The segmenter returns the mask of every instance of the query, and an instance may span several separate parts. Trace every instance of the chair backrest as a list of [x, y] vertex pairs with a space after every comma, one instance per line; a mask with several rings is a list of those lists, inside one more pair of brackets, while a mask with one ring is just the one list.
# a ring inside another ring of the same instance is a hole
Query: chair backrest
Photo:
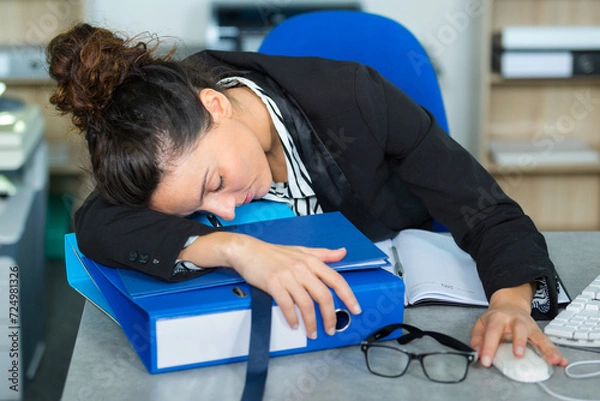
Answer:
[[383, 16], [359, 11], [333, 10], [306, 13], [291, 18], [276, 26], [264, 39], [259, 49], [261, 53], [277, 55], [300, 56], [314, 56], [332, 59], [354, 61], [373, 67], [381, 74], [400, 88], [416, 102], [431, 112], [435, 117], [438, 123], [445, 131], [449, 133], [444, 106], [436, 74], [428, 56], [424, 49], [412, 33], [398, 22]]

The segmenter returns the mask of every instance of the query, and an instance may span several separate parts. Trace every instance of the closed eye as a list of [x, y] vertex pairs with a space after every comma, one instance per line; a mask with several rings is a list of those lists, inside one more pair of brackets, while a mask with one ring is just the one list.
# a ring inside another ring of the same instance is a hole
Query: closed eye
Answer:
[[218, 187], [213, 191], [215, 192], [219, 192], [223, 189], [225, 184], [224, 182], [224, 178], [223, 176], [219, 176], [219, 183]]

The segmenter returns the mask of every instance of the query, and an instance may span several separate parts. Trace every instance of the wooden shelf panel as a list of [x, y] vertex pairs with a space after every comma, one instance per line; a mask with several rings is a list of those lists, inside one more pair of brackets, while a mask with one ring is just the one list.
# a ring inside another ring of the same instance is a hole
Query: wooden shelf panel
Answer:
[[38, 45], [47, 43], [60, 32], [82, 19], [84, 1], [60, 0], [1, 0], [0, 5], [0, 43], [7, 45]]
[[487, 115], [487, 121], [483, 123], [482, 131], [488, 140], [495, 139], [509, 140], [528, 139], [546, 147], [570, 137], [577, 137], [593, 148], [600, 149], [600, 136], [597, 131], [600, 126], [600, 85], [590, 86], [551, 85], [545, 86], [527, 86], [522, 85], [494, 87], [490, 89], [489, 108]]
[[522, 174], [513, 176], [505, 175], [495, 175], [500, 185], [506, 193], [520, 204], [523, 209], [532, 219], [540, 230], [545, 231], [596, 230], [600, 228], [600, 209], [597, 201], [600, 197], [600, 180], [597, 175], [574, 175], [558, 176], [554, 175], [540, 176], [533, 176]]
[[544, 165], [526, 165], [520, 166], [516, 165], [512, 166], [506, 165], [499, 165], [492, 162], [485, 164], [487, 170], [493, 175], [499, 176], [520, 174], [527, 175], [536, 175], [540, 176], [547, 175], [555, 176], [582, 175], [598, 175], [600, 172], [600, 163], [592, 164], [576, 164]]
[[505, 79], [500, 74], [494, 73], [490, 75], [489, 84], [497, 86], [572, 86], [581, 86], [600, 85], [600, 75], [596, 76], [577, 76], [570, 78], [561, 78], [551, 79], [547, 78], [537, 79]]
[[509, 25], [600, 25], [600, 2], [596, 0], [497, 0], [493, 2], [491, 27], [492, 31], [500, 31], [502, 27]]
[[0, 80], [8, 86], [18, 88], [53, 88], [56, 84], [51, 78], [45, 79], [8, 79], [4, 78]]

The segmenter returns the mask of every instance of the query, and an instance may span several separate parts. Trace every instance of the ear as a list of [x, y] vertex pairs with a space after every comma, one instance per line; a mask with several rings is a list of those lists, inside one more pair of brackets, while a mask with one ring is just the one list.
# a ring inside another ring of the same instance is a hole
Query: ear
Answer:
[[232, 105], [230, 100], [222, 93], [213, 89], [205, 88], [200, 91], [199, 96], [200, 100], [204, 106], [211, 114], [213, 118], [216, 122], [220, 118], [227, 118], [231, 116], [232, 112]]

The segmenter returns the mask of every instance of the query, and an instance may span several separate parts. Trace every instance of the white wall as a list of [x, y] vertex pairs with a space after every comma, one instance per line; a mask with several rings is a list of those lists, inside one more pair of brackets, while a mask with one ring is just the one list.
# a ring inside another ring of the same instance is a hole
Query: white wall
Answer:
[[411, 30], [427, 50], [433, 62], [440, 71], [439, 80], [449, 122], [449, 129], [452, 137], [473, 153], [477, 148], [477, 117], [475, 113], [479, 97], [479, 83], [480, 67], [479, 52], [484, 11], [483, 4], [484, 0], [421, 0], [417, 1], [399, 0], [366, 0], [364, 4], [366, 11], [383, 14], [401, 23]]
[[[448, 117], [451, 136], [473, 153], [477, 148], [477, 118], [475, 112], [478, 101], [479, 69], [479, 44], [483, 14], [483, 0], [362, 0], [363, 7], [367, 11], [385, 15], [400, 22], [409, 28], [427, 49], [440, 72], [440, 83]], [[201, 46], [204, 40], [208, 21], [210, 0], [173, 0], [166, 2], [162, 0], [87, 0], [87, 19], [91, 22], [123, 31], [129, 35], [134, 35], [145, 31], [178, 38], [187, 44]], [[273, 6], [291, 4], [298, 1], [306, 4], [307, 0], [260, 0], [252, 2], [258, 6]], [[340, 2], [344, 0], [332, 0]]]

